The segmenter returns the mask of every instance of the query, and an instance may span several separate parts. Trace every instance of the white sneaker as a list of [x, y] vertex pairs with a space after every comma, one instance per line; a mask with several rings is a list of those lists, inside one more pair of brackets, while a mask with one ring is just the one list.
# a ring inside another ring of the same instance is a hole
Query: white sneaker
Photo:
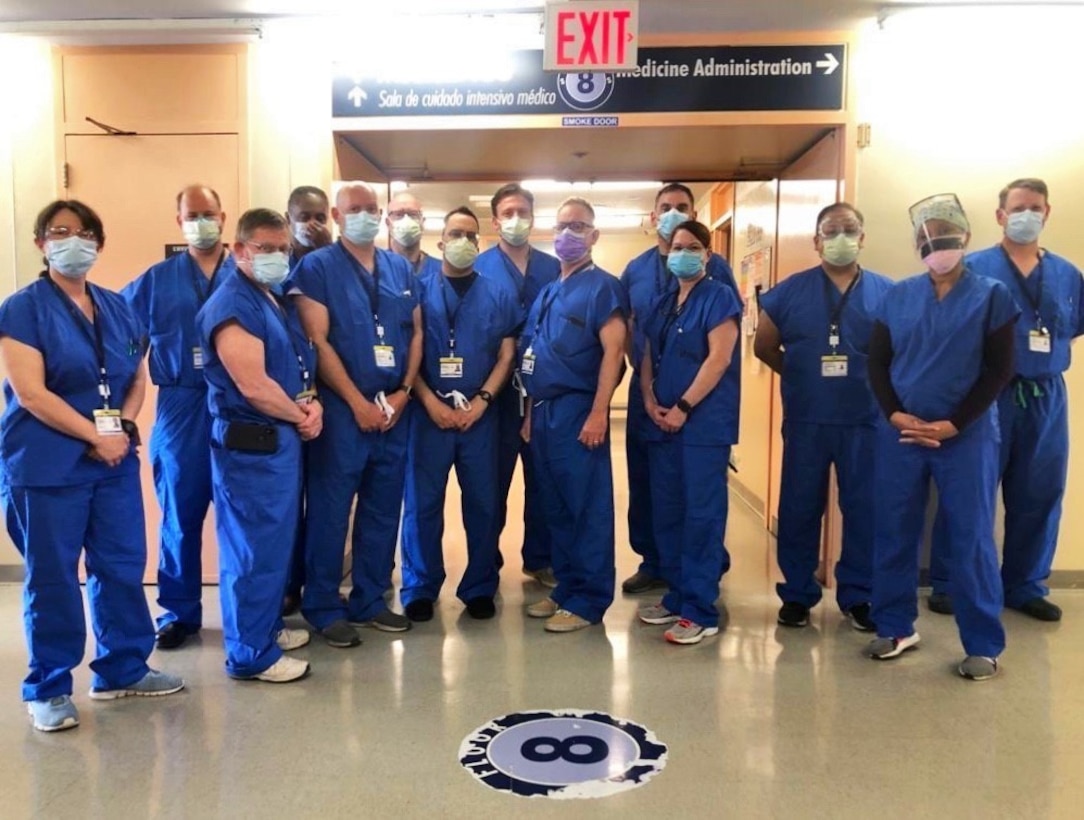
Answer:
[[310, 671], [309, 662], [287, 656], [283, 656], [270, 667], [262, 672], [253, 676], [249, 679], [275, 683], [286, 683], [302, 679], [308, 675]]
[[302, 629], [292, 629], [284, 628], [277, 633], [276, 638], [277, 645], [284, 651], [290, 651], [298, 649], [308, 644], [311, 640], [311, 636], [308, 630]]

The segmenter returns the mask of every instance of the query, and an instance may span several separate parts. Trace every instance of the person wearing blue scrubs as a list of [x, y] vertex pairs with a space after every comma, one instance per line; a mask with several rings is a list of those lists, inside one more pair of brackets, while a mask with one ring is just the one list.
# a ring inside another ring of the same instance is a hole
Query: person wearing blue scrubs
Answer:
[[[289, 269], [294, 270], [306, 254], [332, 243], [328, 224], [330, 217], [330, 205], [327, 195], [322, 189], [312, 186], [299, 186], [292, 191], [288, 199], [286, 216], [291, 232], [291, 249], [289, 259]], [[295, 542], [286, 594], [283, 603], [283, 618], [299, 612], [305, 575], [305, 498], [307, 490], [307, 444], [302, 444], [302, 496], [300, 517]]]
[[[534, 222], [534, 195], [516, 183], [508, 183], [497, 190], [491, 199], [492, 224], [499, 237], [497, 245], [480, 254], [475, 264], [475, 271], [504, 289], [520, 310], [522, 324], [541, 290], [560, 276], [560, 262], [552, 256], [532, 246], [530, 240]], [[507, 501], [517, 462], [522, 461], [524, 490], [523, 505], [523, 538], [521, 552], [523, 572], [548, 589], [557, 586], [552, 567], [552, 545], [530, 448], [520, 436], [527, 404], [519, 369], [513, 371], [512, 385], [497, 396], [499, 438], [498, 455], [499, 487], [499, 532], [503, 531], [507, 522]], [[498, 551], [498, 567], [503, 566], [503, 558]]]
[[530, 400], [522, 434], [530, 445], [552, 542], [553, 568], [557, 584], [550, 596], [526, 608], [529, 617], [546, 618], [545, 629], [551, 632], [572, 632], [600, 622], [614, 595], [614, 504], [609, 429], [610, 401], [623, 373], [628, 302], [617, 278], [594, 265], [590, 254], [599, 237], [593, 208], [585, 199], [568, 198], [556, 211], [555, 249], [561, 261], [561, 278], [543, 288], [528, 317], [520, 343], [520, 371]]
[[86, 626], [79, 577], [79, 556], [85, 557], [87, 597], [96, 643], [90, 698], [98, 700], [171, 694], [185, 687], [182, 678], [151, 670], [146, 662], [154, 646], [154, 628], [142, 586], [146, 545], [135, 419], [144, 399], [145, 384], [143, 328], [121, 296], [86, 280], [105, 242], [104, 228], [98, 214], [80, 201], [52, 202], [36, 217], [35, 243], [44, 253], [48, 267], [35, 282], [13, 294], [0, 305], [0, 360], [7, 374], [3, 389], [6, 406], [0, 422], [0, 483], [9, 535], [25, 561], [24, 622], [30, 669], [21, 689], [35, 728], [47, 732], [74, 728], [80, 721], [72, 698], [72, 670], [82, 661], [86, 643]]
[[219, 285], [197, 315], [211, 415], [211, 455], [216, 524], [220, 555], [220, 591], [227, 674], [236, 679], [284, 683], [301, 679], [309, 673], [309, 663], [282, 654], [309, 643], [308, 631], [283, 628], [281, 612], [300, 509], [301, 473], [301, 443], [321, 434], [323, 412], [312, 386], [316, 358], [293, 306], [272, 290], [286, 280], [291, 231], [282, 215], [267, 209], [253, 209], [239, 218], [233, 250], [237, 266]]
[[[1056, 548], [1067, 474], [1069, 452], [1067, 394], [1063, 373], [1069, 367], [1072, 341], [1084, 332], [1084, 276], [1071, 262], [1039, 246], [1039, 236], [1050, 214], [1047, 184], [1040, 179], [1028, 178], [1013, 181], [1000, 192], [997, 219], [1004, 232], [1001, 244], [969, 255], [966, 263], [973, 272], [1000, 281], [1009, 289], [1023, 314], [1015, 329], [1015, 378], [997, 400], [1001, 436], [1000, 471], [1005, 516], [1001, 574], [1006, 606], [1042, 621], [1061, 620], [1061, 608], [1048, 600], [1049, 590], [1045, 583], [1050, 574]], [[932, 589], [928, 604], [932, 612], [953, 613], [945, 516], [940, 514], [935, 521], [930, 570]]]
[[[303, 323], [318, 352], [318, 372], [325, 404], [325, 434], [310, 445], [306, 539], [306, 578], [301, 611], [331, 646], [346, 648], [361, 643], [355, 625], [402, 633], [410, 628], [411, 620], [388, 609], [383, 592], [390, 586], [404, 488], [409, 430], [410, 393], [421, 363], [423, 336], [414, 275], [404, 258], [373, 245], [382, 223], [376, 193], [367, 183], [350, 183], [339, 189], [332, 215], [341, 231], [340, 241], [307, 255], [292, 274], [286, 292], [296, 299]], [[339, 594], [351, 507], [358, 499], [352, 533], [352, 591], [345, 605]]]
[[406, 615], [413, 621], [427, 621], [433, 618], [433, 606], [446, 577], [442, 551], [445, 497], [449, 474], [454, 464], [462, 496], [462, 516], [467, 538], [467, 566], [456, 593], [472, 618], [491, 619], [496, 613], [494, 598], [498, 587], [497, 470], [497, 409], [491, 406], [508, 379], [515, 355], [515, 332], [520, 323], [519, 307], [495, 282], [482, 278], [472, 269], [478, 254], [479, 223], [473, 212], [463, 206], [447, 214], [440, 246], [444, 257], [442, 273], [423, 275], [417, 284], [424, 325], [424, 349], [420, 374], [415, 383], [415, 394], [421, 407], [411, 418], [411, 440], [402, 536], [403, 578], [402, 598]]
[[809, 610], [819, 602], [823, 593], [815, 575], [820, 557], [821, 525], [827, 503], [830, 468], [835, 466], [843, 521], [842, 551], [835, 569], [837, 604], [858, 631], [871, 631], [870, 600], [872, 579], [873, 505], [872, 475], [877, 408], [868, 384], [868, 345], [874, 317], [892, 281], [859, 266], [858, 259], [864, 240], [863, 215], [849, 203], [835, 203], [818, 213], [814, 246], [822, 261], [818, 266], [787, 278], [759, 296], [760, 314], [754, 346], [755, 354], [779, 375], [783, 409], [783, 456], [778, 518], [778, 564], [785, 580], [775, 588], [783, 603], [777, 621], [784, 626], [801, 627], [809, 624]]
[[[667, 271], [667, 260], [674, 229], [683, 222], [697, 219], [692, 190], [680, 183], [668, 183], [657, 192], [651, 221], [656, 230], [656, 245], [629, 262], [621, 277], [631, 308], [631, 361], [633, 372], [629, 387], [625, 443], [627, 460], [629, 493], [628, 520], [630, 546], [641, 558], [636, 572], [622, 582], [622, 591], [630, 595], [665, 587], [659, 567], [652, 517], [652, 494], [648, 450], [648, 438], [654, 428], [644, 408], [638, 371], [645, 350], [643, 326], [653, 307], [663, 296], [675, 294], [678, 280]], [[730, 287], [740, 304], [741, 300], [730, 266], [722, 256], [710, 252], [706, 268], [707, 277]], [[740, 357], [732, 362], [733, 373], [729, 375], [736, 385], [740, 382]]]
[[664, 636], [670, 643], [692, 645], [719, 632], [719, 612], [715, 605], [722, 576], [729, 569], [730, 557], [724, 543], [728, 510], [727, 473], [731, 446], [737, 442], [740, 399], [740, 372], [730, 367], [735, 356], [742, 306], [732, 288], [705, 275], [712, 241], [708, 227], [689, 219], [678, 224], [671, 234], [667, 270], [678, 283], [677, 290], [668, 290], [642, 318], [645, 354], [638, 372], [643, 401], [652, 426], [648, 433], [653, 515], [660, 576], [670, 589], [658, 604], [640, 607], [638, 617], [647, 624], [670, 624]]
[[422, 250], [421, 245], [425, 219], [422, 205], [418, 198], [408, 191], [400, 191], [393, 195], [389, 200], [385, 223], [388, 230], [392, 251], [403, 258], [409, 263], [414, 274], [420, 278], [431, 273], [440, 273], [442, 266], [441, 259], [433, 257]]
[[150, 441], [150, 454], [157, 498], [161, 511], [158, 570], [158, 603], [164, 611], [157, 621], [156, 646], [164, 650], [178, 648], [202, 627], [202, 528], [212, 499], [210, 453], [210, 417], [207, 406], [207, 389], [203, 374], [203, 355], [196, 326], [195, 315], [233, 264], [221, 237], [225, 216], [218, 193], [205, 185], [192, 185], [177, 194], [177, 220], [188, 246], [186, 251], [154, 265], [123, 289], [122, 294], [143, 324], [149, 341], [149, 376], [158, 389], [155, 420]]
[[931, 477], [935, 485], [946, 520], [957, 624], [967, 658], [957, 667], [961, 676], [976, 681], [994, 677], [1006, 640], [1000, 617], [1003, 601], [993, 531], [999, 445], [996, 397], [1013, 376], [1013, 329], [1020, 312], [1004, 284], [974, 273], [963, 263], [970, 225], [955, 194], [941, 194], [923, 200], [910, 208], [917, 249], [928, 271], [895, 284], [883, 300], [869, 342], [869, 380], [884, 416], [878, 422], [875, 457], [874, 566], [871, 615], [878, 635], [866, 652], [878, 661], [897, 657], [920, 642], [915, 628], [920, 549]]

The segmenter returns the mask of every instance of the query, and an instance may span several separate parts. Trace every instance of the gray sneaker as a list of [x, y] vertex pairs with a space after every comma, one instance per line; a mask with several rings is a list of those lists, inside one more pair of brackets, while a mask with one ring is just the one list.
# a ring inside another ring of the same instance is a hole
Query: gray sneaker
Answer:
[[639, 620], [646, 624], [655, 625], [661, 625], [675, 623], [680, 620], [680, 616], [668, 610], [660, 603], [658, 604], [641, 606], [638, 610], [638, 616]]
[[412, 626], [411, 621], [405, 616], [386, 609], [378, 613], [372, 618], [365, 621], [349, 621], [350, 626], [372, 628], [388, 632], [404, 632], [410, 630]]
[[329, 646], [337, 648], [349, 648], [359, 645], [362, 641], [356, 630], [344, 619], [340, 619], [333, 622], [319, 632]]
[[27, 707], [35, 729], [45, 732], [54, 732], [74, 728], [79, 725], [79, 719], [78, 712], [69, 695], [62, 695], [47, 699], [28, 701]]
[[982, 656], [967, 656], [957, 669], [961, 676], [970, 680], [979, 681], [987, 680], [995, 676], [998, 672], [998, 664], [996, 659]]
[[150, 669], [143, 678], [127, 687], [115, 689], [102, 689], [92, 688], [89, 693], [90, 698], [96, 700], [112, 700], [130, 696], [155, 697], [169, 695], [180, 691], [186, 686], [184, 681], [181, 677]]
[[719, 631], [718, 626], [703, 626], [686, 619], [681, 619], [667, 630], [664, 634], [665, 639], [671, 643], [686, 645], [700, 643], [704, 638], [717, 635]]
[[920, 641], [920, 635], [915, 631], [912, 635], [899, 638], [889, 638], [879, 637], [870, 642], [867, 647], [866, 654], [874, 660], [885, 660], [895, 658], [916, 647]]

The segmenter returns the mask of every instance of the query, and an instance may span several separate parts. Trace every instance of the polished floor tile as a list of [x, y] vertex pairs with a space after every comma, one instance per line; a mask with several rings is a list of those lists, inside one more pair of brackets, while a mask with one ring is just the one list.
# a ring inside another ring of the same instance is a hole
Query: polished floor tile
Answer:
[[[619, 817], [1008, 818], [1081, 817], [1084, 796], [1084, 591], [1058, 592], [1067, 617], [1062, 624], [1041, 624], [1014, 613], [1004, 615], [1010, 642], [1001, 676], [984, 684], [967, 683], [954, 673], [962, 654], [951, 619], [922, 612], [922, 647], [894, 662], [873, 663], [861, 654], [868, 637], [853, 631], [828, 601], [814, 610], [810, 628], [794, 631], [777, 626], [771, 541], [754, 515], [734, 498], [728, 535], [735, 566], [722, 585], [729, 622], [719, 636], [686, 648], [666, 644], [662, 627], [644, 627], [634, 617], [637, 604], [651, 597], [618, 596], [603, 625], [568, 635], [549, 635], [522, 611], [545, 591], [521, 575], [509, 530], [497, 620], [470, 620], [452, 592], [462, 570], [462, 529], [449, 527], [449, 580], [433, 621], [400, 636], [366, 630], [362, 647], [330, 649], [318, 638], [297, 653], [314, 665], [310, 679], [286, 686], [230, 681], [224, 674], [217, 589], [205, 589], [207, 629], [179, 651], [155, 654], [152, 664], [185, 675], [189, 689], [173, 697], [97, 703], [85, 697], [90, 677], [85, 665], [75, 673], [82, 726], [50, 736], [32, 730], [17, 691], [25, 669], [19, 586], [0, 586], [0, 736], [0, 816], [144, 818], [266, 817], [377, 818]], [[599, 710], [646, 725], [670, 749], [667, 767], [647, 785], [624, 794], [591, 801], [526, 800], [482, 787], [457, 764], [458, 744], [475, 728], [507, 712], [548, 708]], [[619, 547], [618, 579], [635, 569], [630, 552]], [[618, 521], [619, 545], [625, 542], [625, 523]]]

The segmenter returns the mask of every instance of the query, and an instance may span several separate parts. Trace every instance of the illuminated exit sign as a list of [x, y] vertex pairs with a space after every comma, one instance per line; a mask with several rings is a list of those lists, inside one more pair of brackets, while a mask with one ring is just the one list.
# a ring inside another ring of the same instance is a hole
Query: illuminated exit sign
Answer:
[[636, 68], [639, 36], [639, 0], [571, 0], [567, 2], [550, 2], [546, 4], [545, 25], [544, 70], [566, 72], [609, 72]]

